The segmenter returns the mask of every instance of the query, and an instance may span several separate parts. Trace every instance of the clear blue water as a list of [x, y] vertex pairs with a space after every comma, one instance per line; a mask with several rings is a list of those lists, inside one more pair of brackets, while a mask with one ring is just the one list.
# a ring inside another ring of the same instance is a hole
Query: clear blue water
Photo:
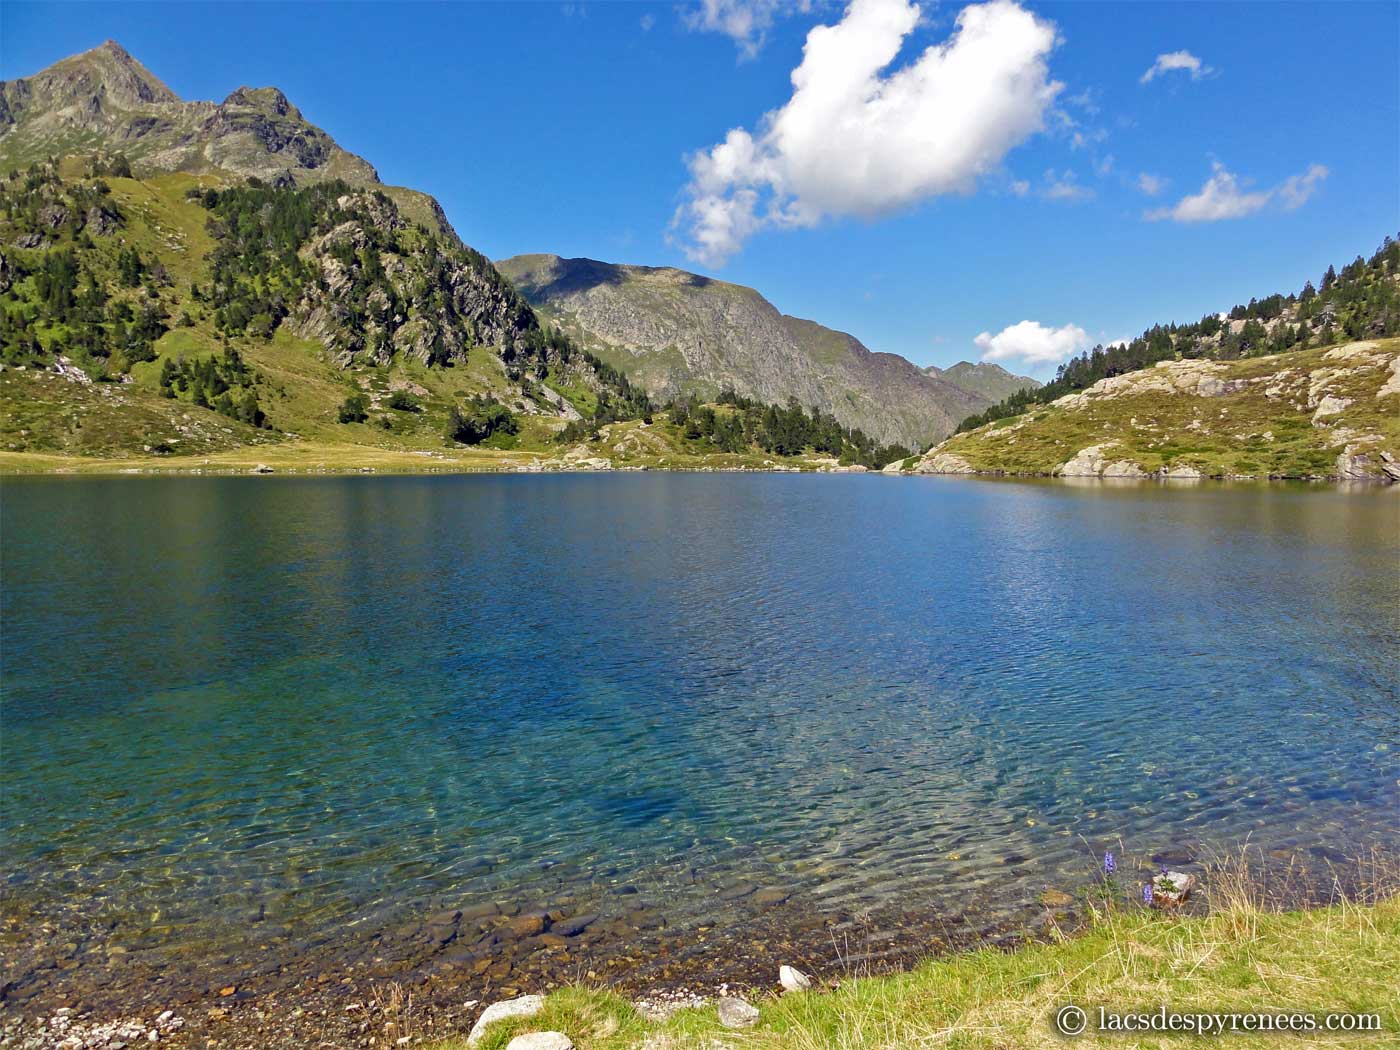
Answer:
[[587, 905], [621, 883], [637, 883], [678, 922], [723, 908], [715, 889], [738, 878], [791, 887], [807, 908], [850, 912], [891, 902], [993, 912], [1077, 879], [1105, 845], [1141, 852], [1242, 842], [1298, 850], [1394, 844], [1400, 810], [1399, 502], [1393, 492], [1272, 486], [1179, 488], [834, 476], [645, 475], [395, 478], [10, 479], [3, 482], [3, 834], [5, 907], [56, 925], [101, 919], [122, 935], [191, 946], [238, 943], [254, 909], [310, 944], [446, 901], [569, 897]]

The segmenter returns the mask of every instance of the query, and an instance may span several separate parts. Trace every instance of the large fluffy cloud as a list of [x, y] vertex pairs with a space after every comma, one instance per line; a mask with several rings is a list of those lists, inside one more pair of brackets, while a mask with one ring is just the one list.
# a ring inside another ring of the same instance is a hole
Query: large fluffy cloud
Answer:
[[687, 252], [704, 263], [719, 265], [761, 227], [811, 226], [828, 215], [874, 216], [941, 194], [971, 192], [979, 177], [997, 168], [1008, 151], [1044, 126], [1046, 113], [1063, 85], [1050, 80], [1047, 59], [1056, 42], [1055, 28], [1009, 0], [996, 0], [963, 8], [952, 35], [897, 70], [884, 73], [920, 20], [920, 8], [910, 0], [852, 0], [839, 24], [814, 28], [807, 37], [802, 64], [792, 73], [793, 93], [786, 105], [765, 115], [755, 133], [737, 127], [722, 142], [689, 158], [691, 181], [676, 220], [688, 233]]
[[1147, 84], [1164, 73], [1179, 71], [1188, 73], [1192, 80], [1198, 80], [1214, 71], [1209, 67], [1204, 65], [1200, 59], [1188, 51], [1182, 50], [1158, 55], [1152, 66], [1140, 77], [1140, 83]]
[[1058, 328], [1051, 328], [1035, 321], [1025, 320], [1007, 327], [995, 335], [988, 332], [980, 333], [973, 342], [982, 350], [982, 361], [1013, 362], [1031, 367], [1058, 363], [1088, 348], [1090, 344], [1090, 336], [1081, 328], [1070, 323]]
[[1294, 210], [1305, 203], [1328, 174], [1328, 168], [1319, 164], [1311, 165], [1306, 172], [1291, 177], [1273, 188], [1253, 191], [1244, 189], [1235, 175], [1216, 162], [1211, 175], [1199, 192], [1184, 197], [1172, 207], [1153, 209], [1144, 216], [1153, 221], [1168, 219], [1183, 223], [1198, 223], [1240, 218], [1253, 214], [1276, 202], [1284, 210]]

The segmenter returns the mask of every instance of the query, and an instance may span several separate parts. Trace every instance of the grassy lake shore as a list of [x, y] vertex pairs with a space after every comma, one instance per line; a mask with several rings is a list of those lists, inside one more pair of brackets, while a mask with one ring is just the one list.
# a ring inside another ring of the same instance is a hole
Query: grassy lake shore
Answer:
[[[475, 1046], [482, 1050], [501, 1050], [521, 1032], [563, 1031], [579, 1050], [681, 1050], [688, 1047], [743, 1047], [749, 1050], [888, 1049], [918, 1047], [988, 1048], [1064, 1046], [1069, 1040], [1055, 1030], [1054, 1017], [1062, 1005], [1075, 1004], [1089, 1012], [1090, 1026], [1074, 1045], [1153, 1047], [1195, 1045], [1191, 1037], [1166, 1033], [1127, 1036], [1095, 1031], [1097, 1008], [1114, 1011], [1230, 1012], [1313, 1013], [1322, 1025], [1324, 1013], [1378, 1014], [1380, 1032], [1236, 1033], [1227, 1036], [1230, 1046], [1264, 1048], [1310, 1045], [1393, 1046], [1400, 1032], [1400, 1008], [1393, 990], [1400, 985], [1400, 900], [1393, 898], [1367, 905], [1347, 903], [1308, 911], [1271, 912], [1245, 896], [1235, 896], [1208, 917], [1175, 917], [1138, 909], [1103, 912], [1086, 932], [1004, 952], [988, 949], [930, 961], [907, 973], [842, 980], [834, 989], [754, 998], [761, 1015], [757, 1026], [739, 1033], [721, 1027], [713, 1006], [689, 1008], [661, 1020], [648, 1021], [627, 1000], [600, 988], [574, 987], [551, 994], [539, 1015], [491, 1024]], [[414, 1033], [411, 1004], [386, 1013], [388, 1033]], [[434, 1044], [438, 1050], [467, 1050], [465, 1037]]]

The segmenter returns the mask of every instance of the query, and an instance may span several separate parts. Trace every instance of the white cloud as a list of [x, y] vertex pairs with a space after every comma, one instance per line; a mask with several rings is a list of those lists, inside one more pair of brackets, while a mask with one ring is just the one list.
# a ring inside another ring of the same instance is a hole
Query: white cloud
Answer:
[[985, 361], [1016, 362], [1029, 366], [1054, 364], [1063, 361], [1088, 348], [1090, 344], [1090, 337], [1084, 329], [1072, 324], [1067, 324], [1059, 328], [1049, 328], [1035, 321], [1025, 320], [1007, 327], [995, 335], [985, 331], [978, 335], [973, 342], [983, 351], [981, 359]]
[[1150, 221], [1169, 219], [1181, 223], [1212, 222], [1245, 217], [1260, 211], [1276, 201], [1282, 209], [1292, 211], [1305, 203], [1328, 173], [1326, 166], [1314, 164], [1303, 174], [1290, 177], [1278, 186], [1267, 190], [1247, 191], [1235, 175], [1217, 161], [1213, 166], [1213, 173], [1199, 192], [1182, 198], [1176, 205], [1147, 211], [1144, 217]]
[[752, 59], [757, 55], [777, 17], [787, 11], [805, 12], [810, 10], [811, 0], [700, 0], [699, 6], [683, 14], [683, 19], [687, 27], [693, 30], [721, 33], [730, 37], [739, 49], [741, 58]]
[[1031, 189], [1029, 180], [1014, 179], [1010, 184], [1010, 189], [1013, 194], [1018, 197], [1026, 197]]
[[651, 13], [646, 13], [639, 19], [639, 25], [643, 32], [649, 32], [655, 26], [656, 20], [655, 15]]
[[1077, 130], [1072, 134], [1070, 144], [1072, 149], [1076, 150], [1083, 149], [1095, 144], [1102, 143], [1108, 136], [1107, 130], [1099, 128], [1088, 131]]
[[756, 230], [767, 227], [813, 226], [827, 216], [853, 215], [871, 217], [939, 195], [973, 192], [980, 177], [998, 170], [1007, 152], [1043, 127], [1046, 115], [1062, 85], [1050, 79], [1046, 59], [1056, 43], [1055, 28], [1009, 0], [993, 0], [961, 10], [953, 34], [898, 69], [883, 74], [920, 20], [920, 8], [910, 0], [852, 0], [839, 24], [814, 27], [808, 35], [802, 63], [792, 74], [793, 94], [784, 106], [765, 115], [755, 133], [735, 127], [722, 143], [688, 157], [691, 181], [674, 223], [688, 228], [690, 257], [719, 266]]
[[1158, 55], [1152, 66], [1140, 77], [1140, 83], [1148, 84], [1158, 76], [1173, 71], [1187, 72], [1192, 80], [1198, 80], [1215, 71], [1211, 67], [1205, 66], [1199, 58], [1188, 51], [1183, 50]]
[[1056, 201], [1080, 201], [1090, 199], [1094, 196], [1093, 190], [1078, 183], [1074, 172], [1067, 170], [1062, 173], [1058, 173], [1051, 169], [1045, 172], [1045, 186], [1040, 192], [1040, 196], [1047, 200]]
[[1305, 204], [1321, 181], [1327, 177], [1329, 171], [1324, 165], [1314, 164], [1303, 174], [1289, 177], [1275, 191], [1283, 209], [1289, 211], [1295, 210]]
[[1139, 175], [1137, 182], [1138, 189], [1147, 196], [1154, 197], [1161, 193], [1166, 187], [1169, 180], [1163, 177], [1144, 172]]

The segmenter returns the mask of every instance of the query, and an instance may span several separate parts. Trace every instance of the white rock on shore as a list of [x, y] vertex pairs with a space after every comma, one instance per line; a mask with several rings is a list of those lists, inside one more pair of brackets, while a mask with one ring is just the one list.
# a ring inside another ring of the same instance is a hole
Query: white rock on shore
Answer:
[[515, 1037], [507, 1044], [507, 1050], [574, 1050], [574, 1045], [567, 1035], [561, 1032], [548, 1031], [544, 1032], [526, 1034]]
[[498, 1021], [515, 1017], [530, 1017], [540, 1012], [544, 1005], [543, 995], [523, 995], [514, 999], [493, 1003], [484, 1010], [476, 1022], [468, 1036], [468, 1045], [474, 1045], [481, 1039], [487, 1026]]
[[798, 969], [787, 965], [782, 965], [779, 969], [779, 983], [786, 992], [796, 992], [805, 991], [811, 988], [813, 983], [811, 977]]

